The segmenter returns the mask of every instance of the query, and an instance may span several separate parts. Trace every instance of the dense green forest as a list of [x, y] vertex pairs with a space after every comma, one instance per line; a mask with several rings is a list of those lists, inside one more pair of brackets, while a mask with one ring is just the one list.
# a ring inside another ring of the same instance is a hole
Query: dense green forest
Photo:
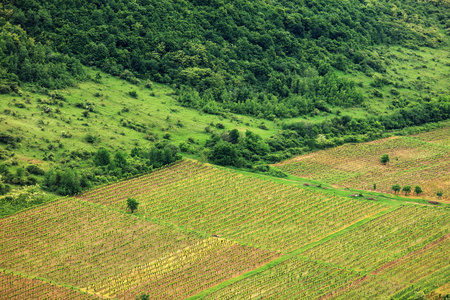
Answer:
[[[88, 75], [87, 67], [102, 71], [133, 84], [137, 88], [152, 90], [152, 82], [167, 84], [179, 106], [228, 120], [236, 126], [246, 124], [246, 131], [224, 126], [217, 122], [206, 123], [204, 144], [190, 138], [177, 144], [170, 141], [171, 135], [184, 125], [182, 121], [171, 125], [169, 115], [165, 120], [169, 126], [156, 128], [122, 117], [118, 123], [141, 134], [152, 146], [129, 149], [99, 149], [104, 145], [96, 135], [82, 137], [81, 143], [94, 145], [98, 150], [72, 151], [69, 157], [83, 161], [84, 172], [79, 172], [80, 164], [68, 164], [69, 158], [58, 158], [58, 152], [65, 151], [61, 141], [42, 149], [40, 160], [54, 162], [52, 168], [41, 170], [32, 166], [19, 166], [9, 163], [0, 164], [1, 183], [0, 192], [5, 194], [11, 188], [5, 184], [28, 185], [40, 182], [47, 190], [64, 195], [77, 193], [90, 186], [146, 172], [179, 159], [179, 152], [200, 157], [217, 164], [243, 167], [277, 176], [284, 176], [266, 165], [303, 153], [348, 143], [375, 140], [417, 126], [422, 130], [435, 127], [434, 123], [448, 120], [450, 115], [450, 98], [446, 85], [441, 89], [432, 85], [433, 79], [417, 76], [417, 69], [449, 67], [448, 57], [438, 57], [436, 50], [449, 48], [450, 4], [447, 0], [422, 1], [322, 0], [223, 1], [219, 0], [111, 0], [80, 1], [68, 0], [5, 0], [0, 5], [0, 94], [24, 96], [26, 92], [39, 93], [47, 99], [35, 98], [42, 114], [71, 124], [70, 120], [58, 115], [65, 110], [83, 109], [82, 115], [77, 118], [83, 126], [89, 126], [93, 116], [99, 117], [105, 100], [99, 91], [93, 98], [74, 103], [56, 90], [76, 86], [82, 82], [102, 83], [102, 74]], [[25, 138], [11, 129], [0, 134], [0, 143], [5, 147], [1, 160], [10, 160]], [[25, 102], [12, 100], [2, 113], [20, 120], [28, 117], [11, 109], [29, 109], [32, 103], [28, 96]], [[251, 121], [242, 121], [238, 115], [258, 120], [257, 128], [270, 131], [270, 137], [264, 137], [248, 129]], [[400, 73], [400, 68], [395, 63], [406, 64], [413, 74], [408, 82]], [[409, 51], [416, 56], [419, 67], [400, 57]], [[430, 61], [420, 55], [424, 48], [431, 50]], [[126, 96], [138, 99], [140, 92], [128, 91]], [[47, 123], [44, 118], [37, 123], [41, 128]], [[71, 137], [70, 133], [63, 133], [63, 140]], [[124, 107], [117, 115], [129, 113]], [[162, 131], [163, 139], [158, 138], [157, 130]]]
[[[3, 69], [18, 76], [21, 81], [37, 82], [47, 87], [58, 87], [72, 82], [60, 71], [61, 65], [67, 66], [67, 74], [80, 76], [77, 66], [69, 57], [77, 59], [86, 65], [95, 65], [112, 74], [134, 81], [141, 78], [172, 84], [181, 91], [180, 103], [211, 113], [219, 113], [226, 109], [236, 113], [253, 115], [266, 118], [289, 118], [324, 109], [327, 105], [349, 107], [361, 104], [364, 98], [351, 81], [335, 76], [333, 70], [348, 72], [359, 70], [369, 75], [386, 72], [386, 66], [380, 58], [373, 55], [366, 47], [379, 44], [395, 44], [415, 48], [419, 46], [438, 47], [447, 40], [441, 29], [450, 27], [450, 15], [447, 1], [326, 1], [322, 0], [306, 1], [153, 1], [149, 0], [133, 1], [67, 1], [24, 0], [20, 1], [6, 1], [3, 19], [16, 26], [20, 25], [38, 43], [35, 47], [27, 40], [15, 51], [14, 60], [1, 63]], [[3, 31], [17, 33], [18, 28], [4, 25]], [[42, 63], [47, 68], [35, 68]], [[62, 53], [55, 55], [50, 49]], [[4, 46], [11, 51], [10, 43]]]

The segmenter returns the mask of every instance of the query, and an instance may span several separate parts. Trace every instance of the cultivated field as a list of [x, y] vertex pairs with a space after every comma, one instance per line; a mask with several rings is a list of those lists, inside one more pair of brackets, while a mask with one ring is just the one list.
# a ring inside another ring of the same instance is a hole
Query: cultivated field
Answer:
[[[80, 195], [76, 198], [66, 198], [15, 214], [0, 220], [0, 299], [94, 299], [98, 298], [133, 299], [143, 294], [149, 294], [151, 299], [415, 299], [418, 293], [428, 294], [435, 299], [446, 292], [450, 276], [450, 212], [448, 205], [428, 206], [405, 202], [380, 202], [339, 197], [306, 188], [245, 175], [189, 160], [185, 160], [147, 175], [105, 186]], [[127, 212], [125, 200], [133, 196], [140, 204], [134, 215]]]
[[395, 299], [417, 299], [415, 292], [421, 291], [426, 294], [449, 282], [450, 268], [449, 264], [450, 252], [450, 242], [449, 235], [437, 243], [429, 246], [386, 265], [386, 266], [369, 274], [354, 284], [337, 291], [334, 295], [330, 295], [330, 298], [337, 299], [378, 299], [391, 296]]
[[[417, 138], [407, 137], [396, 137], [360, 144], [350, 144], [297, 157], [275, 165], [282, 170], [299, 177], [318, 180], [344, 188], [350, 188], [372, 190], [375, 183], [377, 191], [382, 192], [392, 193], [392, 186], [396, 184], [403, 186], [410, 185], [414, 191], [416, 185], [421, 187], [425, 196], [432, 199], [437, 199], [436, 192], [443, 191], [442, 201], [450, 201], [450, 148], [446, 134], [449, 129], [440, 129], [431, 133], [421, 134]], [[391, 161], [384, 165], [380, 161], [382, 154], [388, 154]]]
[[448, 210], [425, 207], [408, 206], [392, 211], [345, 234], [335, 239], [326, 242], [307, 251], [304, 254], [311, 258], [335, 264], [361, 272], [369, 272], [374, 270], [391, 261], [409, 254], [422, 248], [450, 233], [450, 214]]
[[0, 272], [0, 299], [15, 299], [19, 300], [26, 299], [66, 299], [81, 300], [102, 299], [99, 297], [68, 288], [49, 283], [35, 278], [29, 278], [14, 274], [4, 272]]
[[445, 127], [447, 128], [443, 128], [431, 131], [418, 134], [412, 136], [424, 141], [442, 145], [449, 147], [450, 145], [450, 127]]
[[404, 294], [414, 293], [414, 287], [404, 291], [401, 290], [420, 280], [419, 290], [430, 292], [448, 282], [450, 271], [450, 214], [448, 210], [410, 206], [397, 209], [337, 237], [301, 253], [259, 274], [249, 277], [207, 295], [206, 299], [277, 299], [281, 298], [294, 299], [383, 299], [400, 291]]
[[302, 257], [293, 257], [260, 274], [253, 276], [220, 290], [205, 297], [205, 299], [317, 299], [358, 279], [362, 276], [354, 271]]
[[332, 196], [300, 188], [267, 181], [190, 161], [185, 161], [152, 174], [98, 189], [81, 195], [79, 199], [109, 206], [122, 211], [126, 211], [126, 197], [135, 197], [140, 204], [138, 213], [150, 218], [159, 219], [180, 226], [238, 241], [253, 246], [286, 253], [317, 240], [367, 217], [387, 209], [386, 206], [376, 203]]
[[[1, 231], [0, 236], [0, 268], [33, 276], [38, 276], [65, 285], [77, 287], [91, 294], [96, 294], [133, 299], [143, 291], [153, 294], [154, 298], [184, 298], [198, 291], [266, 263], [279, 255], [269, 251], [242, 246], [230, 241], [214, 238], [204, 238], [194, 234], [154, 224], [147, 220], [74, 199], [62, 199], [62, 200], [0, 220]], [[15, 293], [14, 289], [8, 290], [10, 285], [6, 285], [6, 293]]]

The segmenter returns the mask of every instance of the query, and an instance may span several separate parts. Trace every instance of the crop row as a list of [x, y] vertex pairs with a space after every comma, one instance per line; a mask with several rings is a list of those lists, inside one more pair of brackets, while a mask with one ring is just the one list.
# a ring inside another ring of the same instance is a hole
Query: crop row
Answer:
[[423, 141], [430, 142], [446, 146], [450, 146], [450, 127], [445, 127], [447, 128], [443, 128], [435, 130], [414, 135], [414, 137], [416, 137]]
[[113, 185], [99, 193], [80, 195], [83, 200], [110, 205], [121, 210], [126, 210], [126, 203], [121, 195], [134, 191], [133, 196], [140, 203], [138, 213], [151, 218], [160, 219], [181, 226], [218, 235], [260, 247], [278, 251], [291, 251], [362, 219], [387, 208], [380, 204], [330, 196], [317, 192], [242, 175], [192, 162], [187, 161], [171, 168], [169, 172], [153, 173], [151, 181], [144, 177], [140, 179], [144, 184], [131, 187], [124, 185]]
[[[252, 269], [273, 259], [277, 255], [270, 251], [241, 246], [218, 238], [202, 239], [195, 235], [155, 224], [135, 216], [121, 213], [104, 207], [74, 199], [63, 200], [0, 220], [0, 267], [33, 276], [38, 276], [60, 283], [89, 289], [91, 293], [105, 293], [109, 295], [121, 295], [126, 298], [133, 298], [139, 293], [151, 289], [152, 294], [178, 297], [182, 291], [186, 294], [192, 293], [196, 289], [201, 289]], [[132, 274], [137, 274], [139, 278], [130, 279]], [[173, 267], [177, 262], [179, 267]]]
[[132, 270], [127, 274], [105, 280], [97, 286], [93, 286], [88, 289], [107, 295], [123, 299], [133, 299], [137, 295], [144, 293], [150, 294], [153, 299], [175, 299], [184, 298], [219, 283], [225, 279], [233, 277], [266, 263], [276, 257], [273, 253], [259, 249], [252, 250], [247, 247], [228, 241], [216, 238], [209, 238], [198, 245], [173, 254]]
[[[363, 189], [372, 189], [375, 183], [377, 191], [392, 192], [391, 188], [394, 184], [407, 185], [420, 185], [427, 195], [434, 195], [438, 191], [447, 191], [450, 187], [449, 181], [450, 155], [448, 148], [405, 137], [400, 137], [356, 145], [350, 144], [327, 150], [317, 152], [312, 154], [301, 156], [277, 165], [283, 170], [296, 176], [319, 180], [332, 184], [336, 184], [342, 187], [349, 187]], [[387, 153], [390, 157], [390, 162], [386, 165], [380, 164], [380, 157]], [[448, 197], [448, 193], [444, 193], [444, 197]]]
[[304, 254], [312, 258], [336, 264], [359, 271], [371, 271], [386, 263], [423, 247], [441, 238], [450, 232], [450, 213], [448, 210], [425, 207], [419, 207], [405, 206], [384, 215], [338, 237], [308, 250]]
[[[450, 263], [433, 273], [411, 284], [406, 288], [402, 290], [398, 293], [391, 297], [391, 299], [417, 299], [416, 293], [422, 292], [426, 294], [428, 299], [434, 299], [438, 300], [443, 298], [438, 296], [443, 294], [444, 295], [449, 294], [448, 288], [450, 285], [449, 276], [450, 278]], [[438, 289], [443, 287], [443, 293]], [[435, 297], [433, 297], [428, 293], [433, 293]]]
[[0, 272], [0, 299], [18, 300], [27, 299], [71, 299], [75, 300], [94, 299], [99, 299], [99, 297], [81, 292], [68, 288], [63, 287], [48, 283], [38, 279], [33, 279], [24, 277], [14, 274], [4, 272]]
[[3, 230], [0, 234], [0, 266], [4, 268], [22, 272], [30, 275], [41, 276], [60, 282], [80, 286], [85, 286], [91, 283], [120, 273], [124, 273], [138, 265], [144, 264], [163, 255], [198, 243], [201, 239], [193, 235], [188, 235], [153, 224], [141, 219], [73, 199], [65, 199], [55, 203], [21, 213], [5, 219], [0, 220], [0, 226]]
[[[365, 256], [376, 257], [388, 257], [384, 259], [378, 260], [376, 264], [371, 265], [372, 272], [367, 275], [362, 275], [358, 269], [358, 261], [346, 265], [346, 258], [340, 257], [345, 253], [331, 247], [327, 247], [333, 256], [342, 259], [329, 262], [314, 260], [315, 257], [322, 258], [322, 253], [317, 253], [317, 248], [313, 248], [300, 256], [289, 259], [271, 268], [225, 287], [208, 295], [205, 299], [281, 299], [377, 299], [392, 296], [399, 291], [412, 285], [403, 295], [399, 295], [402, 300], [414, 290], [414, 285], [420, 284], [420, 290], [428, 287], [428, 291], [448, 281], [449, 275], [448, 260], [450, 256], [450, 242], [449, 233], [432, 242], [423, 236], [409, 236], [410, 240], [401, 238], [402, 243], [401, 247], [392, 247], [396, 242], [391, 240], [398, 234], [402, 235], [402, 230], [397, 230], [393, 224], [401, 225], [402, 221], [394, 218], [399, 214], [413, 218], [415, 213], [419, 223], [427, 221], [418, 217], [420, 210], [413, 207], [398, 210], [381, 218], [374, 223], [365, 223], [369, 229], [373, 227], [380, 228], [384, 223], [386, 227], [392, 227], [392, 231], [378, 238], [379, 233], [376, 229], [360, 237], [360, 243], [351, 249], [347, 249], [355, 258], [360, 257], [364, 269]], [[348, 240], [350, 244], [354, 241], [351, 236], [344, 235], [339, 238], [341, 244]], [[435, 217], [444, 219], [445, 215], [431, 215], [426, 217], [431, 220]], [[403, 227], [407, 228], [418, 226], [418, 224], [410, 223]], [[370, 239], [375, 235], [377, 237], [375, 242]], [[376, 242], [383, 244], [377, 248]], [[398, 258], [394, 253], [402, 253]], [[366, 246], [363, 242], [371, 240]], [[422, 239], [424, 243], [417, 241]], [[388, 242], [384, 243], [385, 238]]]
[[292, 257], [284, 262], [259, 274], [249, 277], [217, 291], [204, 298], [209, 299], [311, 299], [315, 299], [338, 289], [361, 276], [357, 273], [352, 271], [322, 263], [323, 262], [313, 261], [303, 257]]
[[[439, 281], [442, 278], [450, 278], [448, 265], [450, 254], [450, 238], [443, 241], [421, 253], [418, 255], [409, 256], [389, 266], [385, 269], [375, 275], [369, 275], [366, 280], [360, 282], [346, 289], [332, 299], [372, 299], [392, 296], [401, 290], [409, 286], [413, 285], [420, 280], [429, 277]], [[408, 299], [405, 294], [401, 299]]]

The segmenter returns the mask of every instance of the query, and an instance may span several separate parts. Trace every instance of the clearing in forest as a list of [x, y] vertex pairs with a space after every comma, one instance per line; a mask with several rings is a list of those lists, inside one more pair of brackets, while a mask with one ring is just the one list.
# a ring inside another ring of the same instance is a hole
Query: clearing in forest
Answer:
[[[375, 184], [378, 192], [392, 193], [392, 186], [398, 184], [403, 187], [408, 185], [412, 188], [411, 195], [414, 191], [415, 186], [420, 186], [423, 191], [423, 195], [433, 199], [437, 199], [436, 192], [443, 192], [442, 200], [450, 202], [450, 152], [450, 148], [445, 142], [445, 130], [438, 130], [435, 135], [429, 134], [420, 135], [416, 138], [408, 137], [394, 137], [366, 143], [356, 144], [347, 144], [334, 148], [303, 155], [275, 165], [284, 171], [296, 176], [316, 180], [320, 180], [337, 186], [341, 188], [350, 188], [372, 190]], [[381, 157], [387, 153], [391, 161], [385, 164], [381, 163]], [[427, 139], [431, 141], [426, 143]]]

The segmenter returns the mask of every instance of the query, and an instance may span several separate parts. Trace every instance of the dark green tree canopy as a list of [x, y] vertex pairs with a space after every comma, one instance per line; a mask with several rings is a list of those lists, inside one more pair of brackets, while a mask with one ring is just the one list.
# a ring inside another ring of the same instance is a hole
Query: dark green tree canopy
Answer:
[[402, 187], [398, 184], [396, 184], [392, 186], [392, 190], [396, 193], [400, 192], [401, 188]]
[[404, 191], [406, 196], [407, 195], [411, 192], [411, 189], [412, 191], [411, 186], [407, 185], [406, 187], [405, 185], [402, 189], [403, 193]]
[[[348, 107], [361, 104], [364, 96], [356, 90], [353, 83], [334, 74], [334, 69], [384, 73], [387, 68], [380, 59], [366, 48], [376, 44], [400, 44], [406, 46], [437, 46], [445, 42], [438, 28], [449, 17], [438, 1], [395, 1], [397, 14], [416, 18], [401, 18], [393, 15], [390, 2], [377, 1], [370, 5], [361, 5], [360, 0], [338, 1], [295, 1], [279, 0], [268, 2], [264, 0], [198, 1], [143, 0], [134, 1], [120, 0], [111, 1], [25, 0], [10, 2], [4, 6], [14, 12], [11, 16], [2, 17], [0, 27], [8, 21], [12, 24], [4, 28], [7, 47], [0, 49], [0, 58], [13, 55], [14, 59], [5, 61], [1, 68], [6, 70], [5, 74], [13, 74], [22, 81], [37, 81], [46, 86], [68, 84], [67, 79], [81, 77], [79, 61], [86, 65], [94, 65], [112, 74], [134, 82], [138, 81], [136, 77], [187, 87], [180, 95], [180, 103], [211, 113], [219, 113], [226, 109], [239, 113], [266, 117], [293, 117], [319, 109], [325, 109], [321, 101], [329, 105]], [[10, 31], [18, 31], [23, 47], [13, 43]], [[26, 33], [35, 39], [34, 45], [24, 37]]]
[[139, 206], [139, 202], [138, 202], [133, 198], [128, 198], [127, 201], [127, 208], [131, 210], [131, 214], [132, 213], [136, 210], [137, 210], [138, 206]]
[[108, 150], [104, 148], [100, 148], [97, 152], [94, 157], [94, 163], [98, 166], [105, 166], [109, 164], [111, 160], [109, 151]]
[[423, 191], [420, 186], [415, 186], [414, 191], [416, 194], [417, 195], [421, 194]]
[[380, 160], [382, 164], [385, 164], [389, 162], [390, 160], [389, 156], [388, 154], [384, 154], [382, 155]]

